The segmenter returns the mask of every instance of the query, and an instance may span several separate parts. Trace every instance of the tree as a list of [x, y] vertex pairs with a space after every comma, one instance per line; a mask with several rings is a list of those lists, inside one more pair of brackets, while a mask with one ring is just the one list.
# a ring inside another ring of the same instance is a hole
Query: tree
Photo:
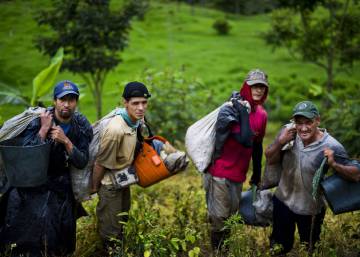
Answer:
[[123, 51], [128, 44], [128, 36], [131, 25], [131, 20], [136, 16], [142, 17], [147, 6], [140, 0], [131, 0], [123, 5], [121, 10], [114, 11], [110, 10], [110, 0], [53, 0], [53, 9], [47, 10], [43, 10], [36, 18], [39, 25], [48, 25], [53, 32], [51, 35], [39, 36], [36, 41], [36, 46], [47, 55], [52, 55], [57, 48], [64, 47], [64, 62], [62, 68], [78, 74], [81, 76], [91, 91], [96, 106], [97, 118], [101, 118], [102, 112], [102, 99], [103, 87], [108, 73], [120, 63], [119, 51]]
[[[279, 47], [286, 47], [293, 57], [298, 58], [311, 62], [320, 67], [326, 72], [326, 88], [329, 97], [334, 87], [334, 79], [338, 72], [349, 70], [355, 61], [360, 59], [360, 11], [358, 2], [355, 0], [294, 0], [290, 1], [280, 0], [280, 4], [285, 8], [273, 12], [272, 19], [271, 29], [264, 35], [265, 41], [275, 49]], [[324, 97], [324, 107], [329, 107], [331, 103], [328, 97]], [[298, 13], [300, 16], [300, 22], [297, 18]]]

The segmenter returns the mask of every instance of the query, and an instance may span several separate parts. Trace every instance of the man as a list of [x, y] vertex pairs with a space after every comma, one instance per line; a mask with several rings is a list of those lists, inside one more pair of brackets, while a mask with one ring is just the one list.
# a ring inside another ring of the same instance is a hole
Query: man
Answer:
[[[266, 149], [265, 153], [268, 164], [282, 163], [282, 170], [279, 184], [273, 198], [274, 209], [273, 210], [273, 230], [270, 239], [271, 246], [280, 245], [282, 250], [278, 254], [283, 254], [288, 252], [292, 249], [294, 238], [295, 226], [297, 226], [300, 237], [300, 241], [312, 248], [319, 239], [321, 228], [325, 214], [325, 206], [323, 201], [320, 197], [315, 201], [312, 196], [312, 183], [315, 172], [320, 167], [324, 157], [324, 150], [327, 148], [332, 149], [335, 153], [343, 156], [347, 156], [344, 147], [323, 129], [319, 128], [320, 122], [320, 115], [316, 106], [311, 101], [304, 101], [299, 103], [294, 107], [293, 112], [294, 126], [287, 126], [283, 128], [273, 143]], [[294, 145], [289, 149], [282, 152], [282, 148], [288, 143], [294, 140]]]
[[93, 183], [95, 180], [95, 190], [97, 181], [102, 178], [100, 188], [98, 192], [99, 200], [97, 207], [98, 229], [100, 236], [104, 243], [104, 247], [112, 246], [111, 238], [122, 240], [122, 222], [128, 218], [125, 216], [119, 216], [119, 213], [128, 212], [130, 208], [130, 187], [119, 189], [116, 186], [115, 177], [117, 172], [129, 167], [133, 163], [137, 138], [137, 130], [141, 121], [144, 117], [147, 109], [148, 99], [151, 95], [145, 85], [139, 82], [130, 82], [125, 87], [122, 95], [125, 108], [120, 109], [116, 116], [111, 119], [101, 135], [99, 150], [96, 159], [93, 172]]
[[[208, 169], [204, 177], [204, 187], [206, 191], [206, 198], [208, 211], [208, 215], [211, 226], [211, 243], [214, 250], [220, 249], [229, 232], [224, 230], [224, 221], [237, 212], [239, 208], [243, 183], [246, 179], [251, 157], [253, 161], [253, 173], [250, 184], [258, 184], [260, 179], [261, 170], [262, 148], [262, 143], [265, 132], [267, 120], [267, 114], [262, 105], [266, 100], [268, 92], [268, 84], [267, 75], [258, 68], [249, 72], [237, 96], [236, 93], [232, 101], [232, 105], [226, 105], [220, 109], [215, 127], [216, 131], [214, 160]], [[249, 109], [245, 106], [249, 103]]]
[[54, 107], [49, 108], [37, 118], [33, 120], [18, 138], [22, 138], [24, 146], [38, 145], [47, 141], [50, 145], [50, 156], [46, 183], [38, 187], [20, 188], [10, 187], [5, 194], [2, 203], [5, 217], [0, 217], [0, 245], [5, 248], [11, 245], [14, 256], [64, 256], [69, 255], [75, 250], [76, 236], [76, 209], [77, 205], [72, 192], [70, 173], [70, 165], [80, 168], [84, 168], [88, 162], [89, 150], [89, 145], [93, 135], [91, 125], [85, 117], [76, 111], [79, 97], [79, 91], [76, 85], [69, 81], [62, 81], [55, 86], [53, 96]]

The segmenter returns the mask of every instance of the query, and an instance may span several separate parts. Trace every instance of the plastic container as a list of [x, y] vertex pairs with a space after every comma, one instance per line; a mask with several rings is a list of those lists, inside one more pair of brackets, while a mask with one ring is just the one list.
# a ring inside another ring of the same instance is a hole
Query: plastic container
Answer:
[[321, 183], [324, 193], [327, 202], [334, 214], [337, 214], [359, 210], [360, 210], [360, 181], [359, 183], [348, 181], [336, 174], [328, 177]]
[[252, 225], [256, 223], [256, 218], [255, 209], [253, 205], [254, 199], [254, 194], [256, 193], [252, 188], [248, 190], [241, 193], [241, 197], [240, 204], [239, 213], [242, 217], [245, 224]]
[[139, 180], [138, 184], [143, 187], [147, 187], [156, 183], [162, 180], [171, 176], [172, 174], [168, 170], [160, 157], [151, 145], [151, 140], [156, 139], [162, 141], [164, 144], [167, 140], [159, 136], [155, 136], [150, 138], [145, 138], [144, 141], [143, 146], [140, 152], [137, 156], [134, 162], [134, 166]]
[[50, 151], [50, 144], [46, 143], [32, 146], [22, 146], [23, 141], [22, 138], [14, 138], [16, 139], [11, 139], [0, 142], [0, 153], [4, 166], [5, 174], [9, 182], [10, 186], [17, 187], [35, 187], [46, 183]]

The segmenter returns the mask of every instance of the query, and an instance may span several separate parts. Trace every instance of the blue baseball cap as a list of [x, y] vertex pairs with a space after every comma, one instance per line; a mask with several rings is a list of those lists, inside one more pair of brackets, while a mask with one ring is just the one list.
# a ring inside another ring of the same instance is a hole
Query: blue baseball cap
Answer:
[[77, 96], [79, 96], [80, 95], [78, 87], [72, 82], [68, 80], [64, 80], [56, 84], [55, 88], [54, 89], [54, 95], [53, 93], [54, 99], [58, 99], [68, 94], [73, 94]]

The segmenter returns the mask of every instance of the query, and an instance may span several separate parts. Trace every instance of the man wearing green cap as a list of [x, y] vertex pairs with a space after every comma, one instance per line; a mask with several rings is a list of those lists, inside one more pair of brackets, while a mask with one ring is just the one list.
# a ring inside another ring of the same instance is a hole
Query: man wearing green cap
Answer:
[[[320, 115], [316, 106], [311, 101], [302, 101], [294, 107], [292, 117], [294, 121], [294, 126], [287, 126], [283, 128], [273, 143], [267, 147], [265, 153], [268, 164], [282, 163], [281, 177], [273, 198], [274, 209], [273, 210], [273, 229], [270, 239], [271, 248], [277, 245], [281, 246], [281, 254], [289, 252], [292, 248], [294, 240], [295, 227], [297, 226], [301, 242], [306, 244], [311, 249], [320, 238], [320, 233], [325, 214], [325, 204], [321, 198], [314, 200], [312, 196], [312, 183], [315, 172], [320, 166], [325, 156], [324, 151], [329, 148], [338, 155], [347, 156], [345, 149], [338, 141], [328, 134], [325, 129], [319, 128], [320, 122]], [[290, 141], [294, 142], [291, 148], [283, 151], [284, 146], [288, 146]], [[348, 160], [343, 159], [341, 164], [348, 165]]]

